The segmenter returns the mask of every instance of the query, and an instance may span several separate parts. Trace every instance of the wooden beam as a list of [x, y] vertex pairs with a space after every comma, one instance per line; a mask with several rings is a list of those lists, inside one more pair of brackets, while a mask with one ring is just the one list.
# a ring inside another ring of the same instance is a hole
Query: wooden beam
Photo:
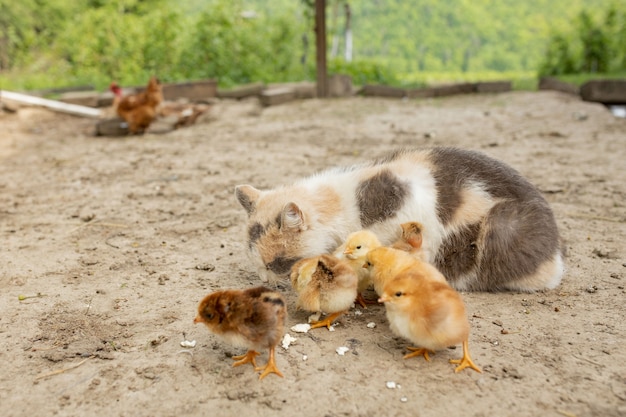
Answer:
[[24, 94], [1, 90], [0, 91], [0, 100], [7, 100], [22, 104], [45, 107], [55, 111], [86, 117], [100, 118], [101, 114], [101, 110], [89, 107], [74, 104], [64, 103], [59, 101], [51, 100]]
[[327, 79], [327, 70], [326, 51], [327, 47], [326, 42], [326, 23], [325, 18], [326, 4], [326, 0], [315, 0], [315, 22], [316, 44], [316, 59], [317, 81], [317, 96], [323, 98], [328, 96]]

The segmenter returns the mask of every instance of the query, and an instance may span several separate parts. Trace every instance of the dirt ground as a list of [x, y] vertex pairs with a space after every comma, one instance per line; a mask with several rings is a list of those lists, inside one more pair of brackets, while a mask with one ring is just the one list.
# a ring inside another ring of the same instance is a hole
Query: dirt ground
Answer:
[[[31, 108], [0, 116], [0, 416], [55, 415], [176, 416], [184, 415], [423, 416], [626, 416], [626, 119], [618, 119], [603, 107], [558, 92], [515, 92], [422, 100], [358, 98], [300, 101], [261, 110], [256, 100], [216, 103], [209, 120], [174, 132], [125, 138], [93, 137], [94, 121]], [[248, 182], [260, 188], [277, 186], [328, 167], [363, 162], [400, 146], [451, 145], [481, 150], [512, 165], [537, 184], [553, 207], [568, 251], [566, 277], [556, 290], [539, 293], [463, 293], [471, 325], [470, 352], [483, 373], [466, 370], [456, 375], [448, 359], [461, 357], [460, 347], [436, 353], [428, 363], [421, 358], [401, 359], [409, 343], [391, 335], [382, 305], [352, 312], [338, 323], [333, 333], [321, 328], [305, 334], [294, 333], [289, 327], [306, 321], [307, 313], [295, 311], [295, 297], [287, 281], [276, 286], [287, 298], [290, 317], [285, 331], [297, 339], [288, 349], [277, 348], [277, 363], [285, 377], [269, 376], [261, 381], [249, 365], [233, 368], [230, 357], [243, 352], [228, 346], [193, 321], [198, 303], [205, 294], [221, 288], [241, 288], [261, 284], [245, 253], [246, 214], [234, 197], [234, 185]], [[194, 348], [180, 346], [184, 340], [198, 342]], [[342, 357], [335, 350], [342, 345], [350, 349]]]

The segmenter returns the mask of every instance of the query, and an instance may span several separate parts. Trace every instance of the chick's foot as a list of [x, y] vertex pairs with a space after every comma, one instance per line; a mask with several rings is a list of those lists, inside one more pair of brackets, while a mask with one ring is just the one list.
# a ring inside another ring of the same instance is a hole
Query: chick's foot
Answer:
[[330, 330], [331, 327], [333, 322], [339, 317], [346, 312], [342, 311], [342, 312], [334, 313], [327, 316], [324, 320], [311, 322], [311, 329], [322, 327], [326, 327]]
[[426, 348], [408, 347], [407, 349], [413, 353], [406, 354], [403, 358], [404, 359], [408, 359], [417, 356], [423, 356], [426, 361], [430, 361], [429, 353], [430, 354], [434, 354], [434, 352], [427, 349]]
[[278, 369], [275, 362], [275, 349], [271, 348], [269, 352], [269, 356], [268, 363], [263, 367], [255, 367], [255, 371], [263, 371], [259, 377], [260, 380], [264, 378], [271, 373], [273, 373], [281, 377], [284, 377], [282, 373]]
[[260, 355], [260, 353], [253, 350], [249, 350], [245, 355], [233, 356], [232, 358], [237, 361], [233, 363], [233, 367], [235, 367], [246, 364], [247, 363], [251, 363], [255, 368], [257, 367], [255, 359], [256, 356]]
[[462, 359], [453, 359], [449, 360], [450, 363], [460, 365], [455, 368], [455, 373], [457, 373], [468, 367], [480, 373], [482, 373], [481, 369], [476, 365], [474, 363], [471, 358], [469, 354], [468, 345], [468, 341], [463, 341], [463, 355]]

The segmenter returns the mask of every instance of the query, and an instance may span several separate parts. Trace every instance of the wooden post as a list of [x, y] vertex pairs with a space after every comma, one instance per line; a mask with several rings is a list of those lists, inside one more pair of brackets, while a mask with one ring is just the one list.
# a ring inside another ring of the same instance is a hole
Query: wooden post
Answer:
[[326, 0], [315, 0], [315, 22], [316, 44], [316, 55], [317, 85], [317, 96], [323, 98], [328, 96], [327, 80], [326, 43], [326, 24], [325, 20]]

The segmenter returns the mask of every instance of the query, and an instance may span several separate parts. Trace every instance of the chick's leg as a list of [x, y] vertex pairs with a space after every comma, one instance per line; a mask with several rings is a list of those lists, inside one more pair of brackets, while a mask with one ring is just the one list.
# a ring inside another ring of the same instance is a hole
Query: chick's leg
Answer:
[[377, 301], [369, 300], [365, 299], [362, 294], [362, 293], [359, 292], [355, 301], [357, 303], [363, 308], [367, 308], [367, 305], [374, 305], [379, 303]]
[[340, 312], [339, 312], [328, 315], [324, 320], [311, 322], [311, 329], [322, 327], [327, 327], [330, 331], [333, 321], [346, 312], [344, 311]]
[[455, 373], [457, 373], [464, 369], [468, 367], [480, 373], [482, 373], [481, 369], [474, 364], [469, 354], [468, 346], [468, 342], [466, 339], [463, 343], [463, 355], [462, 359], [453, 359], [449, 360], [450, 363], [460, 365], [455, 368]]
[[237, 361], [233, 363], [233, 367], [235, 367], [246, 364], [246, 363], [250, 363], [256, 368], [256, 364], [255, 357], [259, 355], [259, 353], [253, 350], [249, 350], [245, 355], [233, 356], [232, 358]]
[[269, 351], [269, 356], [268, 363], [263, 367], [255, 367], [255, 371], [262, 371], [261, 375], [260, 375], [259, 379], [262, 379], [271, 373], [277, 374], [279, 377], [284, 377], [282, 373], [278, 369], [275, 362], [275, 347], [271, 347]]
[[427, 349], [426, 348], [408, 347], [407, 349], [413, 353], [406, 354], [403, 358], [404, 359], [408, 359], [417, 356], [423, 356], [426, 361], [430, 361], [429, 353], [430, 354], [434, 354], [434, 352]]

